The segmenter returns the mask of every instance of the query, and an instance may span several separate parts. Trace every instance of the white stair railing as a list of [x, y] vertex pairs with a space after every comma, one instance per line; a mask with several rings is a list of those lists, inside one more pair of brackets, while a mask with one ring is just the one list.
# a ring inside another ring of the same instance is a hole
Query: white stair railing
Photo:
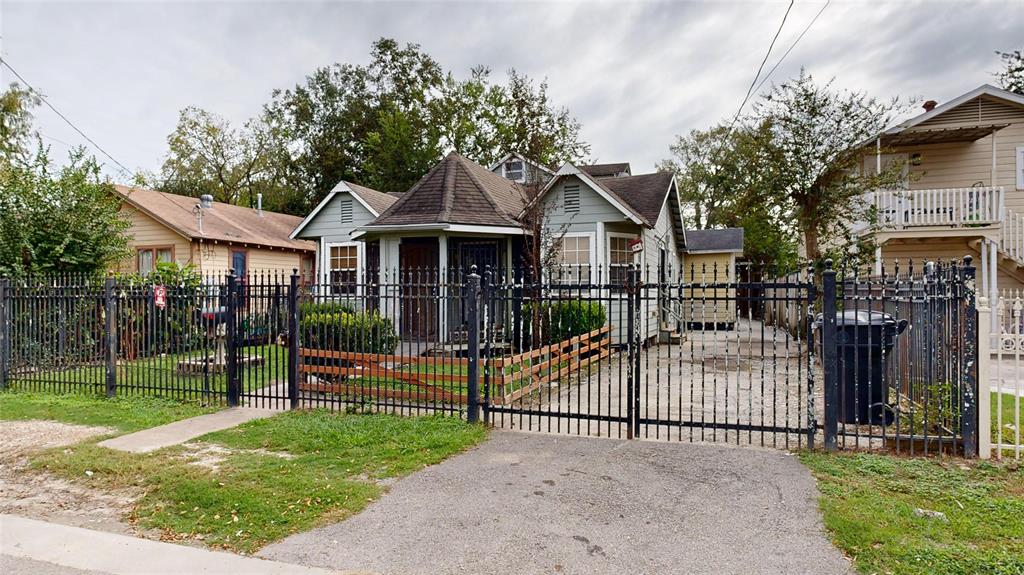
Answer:
[[1000, 236], [999, 248], [1004, 254], [1018, 263], [1024, 264], [1024, 214], [1017, 213], [1009, 209], [1005, 209], [1005, 215]]

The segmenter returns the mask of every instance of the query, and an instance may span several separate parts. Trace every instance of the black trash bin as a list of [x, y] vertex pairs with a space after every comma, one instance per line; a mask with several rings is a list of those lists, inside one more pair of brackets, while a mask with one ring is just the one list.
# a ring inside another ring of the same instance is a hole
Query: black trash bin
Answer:
[[835, 341], [838, 362], [837, 371], [840, 378], [839, 395], [839, 421], [844, 423], [889, 425], [893, 421], [894, 413], [887, 403], [887, 393], [883, 379], [883, 372], [890, 359], [890, 354], [896, 342], [896, 337], [904, 331], [908, 324], [906, 319], [897, 320], [890, 315], [879, 311], [857, 310], [836, 313], [836, 334]]

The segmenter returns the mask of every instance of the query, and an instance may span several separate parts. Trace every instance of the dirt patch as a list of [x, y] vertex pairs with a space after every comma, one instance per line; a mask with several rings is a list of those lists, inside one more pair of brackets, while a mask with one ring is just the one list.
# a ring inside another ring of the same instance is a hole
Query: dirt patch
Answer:
[[222, 465], [231, 454], [253, 454], [284, 459], [294, 459], [293, 455], [289, 453], [273, 451], [262, 449], [237, 449], [233, 450], [216, 444], [210, 444], [198, 442], [190, 442], [182, 445], [188, 450], [183, 454], [189, 464], [199, 466], [217, 473]]
[[89, 438], [114, 432], [111, 428], [82, 426], [48, 421], [0, 421], [0, 513], [6, 513], [69, 525], [135, 535], [135, 529], [123, 520], [140, 494], [126, 491], [98, 491], [57, 477], [47, 473], [28, 469], [30, 455], [42, 450], [75, 444]]

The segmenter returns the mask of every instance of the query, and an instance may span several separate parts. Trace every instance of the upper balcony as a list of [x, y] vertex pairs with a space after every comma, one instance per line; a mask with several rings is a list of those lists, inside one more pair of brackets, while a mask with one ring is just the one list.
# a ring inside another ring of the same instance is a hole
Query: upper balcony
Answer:
[[999, 227], [1005, 218], [1004, 192], [1002, 187], [969, 187], [936, 189], [875, 191], [871, 193], [871, 200], [877, 212], [878, 231], [907, 230], [915, 228], [956, 229]]

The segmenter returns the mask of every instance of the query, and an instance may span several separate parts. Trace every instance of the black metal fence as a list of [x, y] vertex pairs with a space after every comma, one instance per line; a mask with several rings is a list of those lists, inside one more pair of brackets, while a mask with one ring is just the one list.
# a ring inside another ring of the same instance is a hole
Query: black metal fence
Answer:
[[449, 413], [503, 428], [609, 437], [725, 442], [790, 447], [809, 446], [887, 448], [932, 452], [976, 445], [976, 318], [973, 302], [973, 269], [968, 264], [895, 271], [874, 278], [825, 268], [817, 282], [813, 266], [787, 275], [752, 264], [691, 266], [685, 269], [568, 267], [535, 279], [520, 269], [458, 269], [368, 270], [359, 277], [338, 275], [333, 283], [304, 283], [296, 275], [262, 274], [214, 276], [168, 285], [75, 277], [0, 279], [0, 386], [31, 390], [160, 395], [209, 403], [286, 409], [301, 408], [357, 409], [408, 414]]

